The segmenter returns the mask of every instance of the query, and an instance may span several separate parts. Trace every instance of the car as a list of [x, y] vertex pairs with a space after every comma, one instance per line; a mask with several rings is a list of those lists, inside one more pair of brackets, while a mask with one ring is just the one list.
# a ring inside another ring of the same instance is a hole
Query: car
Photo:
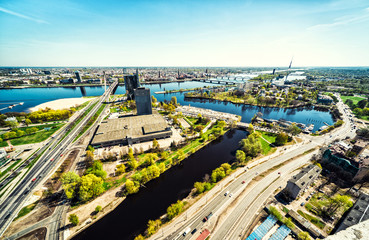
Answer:
[[230, 192], [229, 197], [232, 197], [232, 193], [231, 194]]
[[226, 196], [229, 194], [229, 191], [228, 191], [223, 195]]
[[62, 154], [59, 156], [62, 157], [64, 155]]
[[242, 181], [242, 184], [246, 183], [244, 182], [246, 181]]
[[52, 159], [54, 158], [50, 159], [51, 163], [54, 159]]
[[282, 172], [278, 172], [279, 176], [281, 173]]
[[303, 202], [299, 205], [302, 206], [306, 205], [305, 204], [305, 202]]
[[36, 178], [34, 178], [33, 177], [32, 182], [36, 181]]
[[191, 234], [193, 235], [197, 230], [196, 228], [192, 230]]

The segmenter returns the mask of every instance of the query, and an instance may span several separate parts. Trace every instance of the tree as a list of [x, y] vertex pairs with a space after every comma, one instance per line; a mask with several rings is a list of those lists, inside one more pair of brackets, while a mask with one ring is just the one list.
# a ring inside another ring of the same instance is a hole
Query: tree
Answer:
[[94, 155], [92, 151], [88, 150], [86, 152], [85, 162], [86, 160], [86, 167], [88, 168], [92, 166], [94, 162]]
[[136, 240], [144, 240], [145, 239], [141, 234], [137, 236], [133, 239]]
[[94, 146], [93, 148], [90, 144], [87, 148], [87, 150], [91, 151], [93, 153], [95, 151]]
[[364, 100], [359, 101], [357, 104], [358, 107], [362, 109], [364, 109], [368, 102], [366, 99], [362, 99]]
[[237, 163], [238, 163], [240, 164], [245, 163], [246, 159], [246, 157], [245, 153], [241, 150], [237, 150], [236, 153], [236, 159]]
[[298, 239], [301, 240], [311, 240], [309, 233], [305, 231], [301, 231], [298, 235]]
[[254, 128], [252, 124], [250, 123], [248, 127], [248, 131], [250, 134], [254, 132]]
[[296, 125], [294, 122], [293, 124], [291, 124], [288, 128], [288, 132], [289, 132], [293, 135], [297, 135], [303, 131], [297, 126]]
[[153, 149], [159, 149], [160, 147], [160, 146], [157, 140], [154, 138], [153, 143], [152, 145]]
[[138, 190], [138, 187], [136, 187], [133, 181], [129, 179], [127, 179], [126, 184], [126, 190], [128, 194], [132, 194], [138, 192], [139, 188]]
[[147, 226], [147, 236], [150, 236], [154, 234], [159, 228], [161, 224], [161, 220], [159, 219], [155, 220], [149, 220]]
[[153, 94], [152, 96], [152, 103], [156, 104], [157, 100], [154, 96]]
[[82, 201], [86, 201], [90, 199], [99, 195], [104, 192], [103, 181], [102, 177], [98, 177], [93, 174], [88, 174], [82, 177], [81, 176], [81, 181], [79, 190], [78, 195], [79, 193], [79, 197]]
[[117, 165], [117, 169], [115, 173], [115, 174], [119, 176], [123, 174], [124, 173], [125, 173], [126, 168], [124, 164], [119, 164]]
[[245, 139], [241, 140], [240, 144], [242, 148], [243, 151], [245, 152], [246, 156], [255, 157], [262, 151], [262, 146], [258, 135], [257, 132], [255, 132], [251, 134]]
[[196, 189], [196, 193], [199, 194], [203, 192], [204, 192], [205, 189], [203, 183], [201, 182], [195, 182], [194, 187]]
[[227, 163], [223, 163], [222, 165], [221, 163], [221, 168], [223, 168], [225, 172], [226, 175], [229, 175], [231, 171], [231, 165]]
[[2, 140], [4, 139], [0, 138], [0, 143], [4, 141]]
[[169, 220], [173, 219], [176, 216], [183, 211], [183, 209], [184, 205], [182, 201], [178, 200], [177, 202], [170, 205], [167, 209], [167, 216]]
[[79, 224], [79, 220], [77, 215], [75, 214], [70, 214], [68, 218], [71, 223], [73, 226], [77, 226]]
[[25, 123], [27, 127], [31, 124], [32, 124], [32, 121], [30, 119], [26, 119], [25, 122]]
[[102, 209], [102, 208], [99, 204], [97, 207], [96, 205], [95, 212], [96, 213], [97, 213], [101, 211]]
[[174, 96], [172, 96], [171, 99], [171, 103], [175, 106], [177, 106], [177, 98]]
[[275, 143], [274, 144], [278, 146], [282, 146], [287, 143], [288, 139], [288, 135], [286, 133], [282, 132], [280, 132], [277, 136], [275, 140]]
[[135, 170], [138, 166], [138, 164], [136, 160], [135, 159], [134, 157], [133, 159], [132, 159], [127, 162], [127, 166], [128, 166], [130, 170]]
[[106, 171], [103, 170], [103, 165], [101, 161], [94, 161], [91, 167], [87, 169], [86, 173], [89, 174], [94, 174], [94, 175], [103, 179], [105, 179], [107, 175]]
[[225, 171], [223, 167], [219, 167], [212, 171], [211, 178], [214, 183], [218, 182], [219, 181], [225, 177], [226, 175]]
[[67, 197], [67, 198], [71, 199], [75, 197], [76, 197], [78, 189], [80, 183], [80, 179], [79, 175], [74, 172], [66, 172], [68, 173], [64, 173], [61, 177], [61, 181], [63, 185], [63, 188]]

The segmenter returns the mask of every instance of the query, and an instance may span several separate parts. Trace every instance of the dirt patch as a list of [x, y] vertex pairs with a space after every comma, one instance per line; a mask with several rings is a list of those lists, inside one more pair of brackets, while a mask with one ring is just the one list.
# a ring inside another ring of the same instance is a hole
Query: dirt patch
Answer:
[[115, 175], [115, 171], [116, 165], [117, 165], [119, 161], [116, 161], [112, 162], [104, 162], [103, 165], [103, 170], [107, 172], [107, 176], [112, 177]]
[[69, 153], [67, 157], [63, 162], [61, 165], [53, 175], [44, 185], [48, 188], [48, 190], [52, 192], [57, 191], [60, 189], [61, 185], [60, 178], [63, 173], [69, 171], [73, 164], [73, 163], [78, 155], [79, 154], [79, 150], [73, 150], [73, 151]]
[[4, 237], [10, 236], [18, 232], [19, 230], [27, 228], [44, 219], [52, 215], [56, 207], [59, 203], [60, 195], [61, 197], [61, 191], [60, 193], [54, 194], [53, 195], [44, 197], [37, 205], [34, 210], [30, 213], [24, 216], [13, 222], [12, 223], [8, 228], [4, 234]]
[[[67, 220], [70, 214], [75, 214], [78, 216], [80, 223], [83, 223], [90, 218], [92, 218], [92, 222], [96, 221], [102, 217], [106, 214], [115, 209], [125, 198], [121, 197], [117, 197], [121, 190], [122, 186], [109, 190], [102, 195], [93, 200], [92, 201], [78, 207], [79, 208], [72, 209], [68, 212], [67, 216]], [[77, 226], [70, 228], [71, 237], [72, 236], [85, 227], [85, 224], [81, 224]], [[95, 209], [98, 205], [102, 207], [102, 211], [95, 215]], [[88, 226], [90, 225], [92, 224], [88, 224]]]
[[35, 230], [17, 239], [18, 240], [44, 240], [46, 237], [47, 229], [44, 227]]

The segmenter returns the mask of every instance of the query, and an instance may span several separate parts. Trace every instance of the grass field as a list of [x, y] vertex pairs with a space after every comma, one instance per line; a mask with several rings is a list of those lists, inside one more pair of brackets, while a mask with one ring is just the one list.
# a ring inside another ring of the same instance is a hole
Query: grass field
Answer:
[[32, 211], [36, 206], [38, 202], [38, 201], [34, 203], [22, 208], [18, 214], [18, 215], [14, 220], [14, 221], [23, 216], [24, 216]]
[[26, 144], [42, 142], [48, 138], [64, 125], [65, 124], [59, 123], [61, 124], [56, 124], [44, 125], [40, 126], [41, 127], [40, 128], [51, 127], [55, 127], [51, 129], [47, 131], [48, 130], [43, 130], [39, 131], [34, 134], [25, 136], [18, 138], [10, 140], [13, 146], [14, 145], [22, 145]]
[[273, 147], [267, 142], [265, 140], [269, 141], [270, 143], [274, 143], [276, 138], [276, 134], [262, 131], [256, 131], [260, 133], [264, 139], [260, 138], [261, 142], [263, 150], [263, 152], [262, 150], [263, 155], [267, 155], [272, 149]]
[[365, 99], [364, 97], [352, 96], [341, 96], [342, 101], [344, 102], [348, 99], [351, 99], [355, 105], [361, 100]]

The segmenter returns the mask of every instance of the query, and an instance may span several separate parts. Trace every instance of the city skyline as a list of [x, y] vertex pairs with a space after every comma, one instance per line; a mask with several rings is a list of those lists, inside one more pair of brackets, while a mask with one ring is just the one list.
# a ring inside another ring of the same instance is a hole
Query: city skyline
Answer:
[[199, 66], [220, 67], [287, 66], [293, 56], [293, 66], [369, 66], [369, 33], [364, 30], [369, 28], [369, 3], [363, 0], [347, 1], [207, 1], [169, 1], [107, 1], [103, 3], [82, 1], [77, 3], [72, 1], [55, 2], [41, 1], [0, 1], [0, 24], [3, 34], [0, 35], [0, 66], [88, 66]]

